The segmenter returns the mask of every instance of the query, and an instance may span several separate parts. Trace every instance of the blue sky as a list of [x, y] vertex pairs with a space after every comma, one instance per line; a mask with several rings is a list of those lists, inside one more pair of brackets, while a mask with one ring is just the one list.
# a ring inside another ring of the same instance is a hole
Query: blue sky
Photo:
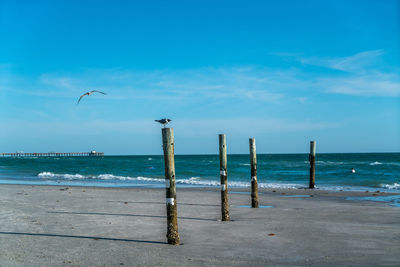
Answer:
[[[110, 154], [162, 154], [160, 127], [153, 120], [165, 117], [171, 118], [175, 134], [177, 154], [218, 153], [218, 133], [226, 133], [229, 153], [248, 153], [248, 137], [256, 137], [258, 153], [289, 153], [308, 152], [309, 140], [317, 140], [318, 152], [400, 152], [400, 1], [139, 1], [16, 1], [0, 0], [0, 152], [88, 151], [93, 149]], [[84, 98], [77, 107], [76, 102], [81, 93], [94, 89], [104, 91], [109, 95], [94, 95]]]

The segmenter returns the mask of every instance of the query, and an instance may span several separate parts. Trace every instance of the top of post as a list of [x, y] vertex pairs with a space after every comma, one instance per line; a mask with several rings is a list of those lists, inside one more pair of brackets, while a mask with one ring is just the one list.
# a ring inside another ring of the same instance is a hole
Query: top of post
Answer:
[[316, 141], [310, 141], [310, 154], [315, 156], [316, 154]]
[[162, 128], [162, 131], [163, 139], [172, 139], [173, 141], [173, 128]]

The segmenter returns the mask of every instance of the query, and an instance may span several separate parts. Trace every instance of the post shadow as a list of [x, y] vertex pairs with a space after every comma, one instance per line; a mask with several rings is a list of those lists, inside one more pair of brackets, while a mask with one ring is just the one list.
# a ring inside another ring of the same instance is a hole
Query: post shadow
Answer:
[[87, 239], [100, 240], [113, 241], [134, 242], [139, 243], [160, 244], [168, 244], [165, 242], [156, 241], [140, 240], [133, 239], [115, 238], [111, 238], [94, 236], [90, 236], [72, 235], [52, 234], [44, 233], [37, 233], [17, 232], [0, 232], [0, 235], [13, 235], [32, 236], [51, 237], [68, 238]]
[[[148, 201], [150, 202], [140, 201], [106, 201], [109, 202], [127, 203], [140, 204], [160, 204], [165, 205], [165, 203], [163, 202], [154, 202]], [[188, 203], [177, 203], [180, 205], [197, 206], [217, 206], [219, 207], [221, 205], [210, 204], [206, 204]]]
[[[49, 211], [46, 213], [57, 214], [77, 215], [86, 215], [105, 216], [120, 216], [135, 217], [154, 218], [160, 218], [165, 219], [166, 217], [167, 216], [153, 215], [131, 214], [123, 214], [109, 213], [89, 212], [79, 212], [59, 211]], [[190, 220], [209, 221], [217, 221], [217, 219], [213, 220], [213, 219], [200, 218], [184, 217], [179, 217], [179, 219]]]

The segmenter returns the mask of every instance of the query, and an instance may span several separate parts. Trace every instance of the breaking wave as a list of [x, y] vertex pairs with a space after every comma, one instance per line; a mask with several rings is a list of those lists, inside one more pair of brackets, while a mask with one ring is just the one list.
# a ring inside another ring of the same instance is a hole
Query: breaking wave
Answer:
[[388, 189], [393, 189], [400, 190], [400, 183], [394, 183], [392, 184], [381, 184], [381, 187]]
[[38, 177], [42, 179], [59, 179], [76, 180], [91, 179], [106, 180], [110, 181], [108, 180], [130, 181], [128, 180], [135, 181], [141, 181], [160, 182], [164, 182], [164, 179], [155, 178], [141, 177], [118, 176], [110, 174], [91, 175], [71, 174], [57, 174], [49, 172], [43, 172], [38, 174]]
[[[92, 175], [70, 174], [57, 174], [50, 172], [42, 172], [38, 174], [39, 178], [43, 180], [67, 180], [71, 181], [84, 180], [90, 180], [119, 181], [136, 181], [141, 183], [145, 182], [163, 184], [164, 184], [166, 179], [162, 178], [139, 177], [120, 176], [109, 174]], [[221, 182], [217, 181], [209, 180], [202, 179], [199, 177], [193, 177], [186, 179], [176, 179], [176, 184], [187, 185], [199, 186], [212, 187], [219, 187]], [[261, 188], [276, 188], [293, 189], [303, 187], [305, 186], [301, 184], [265, 183], [260, 183], [257, 185]], [[239, 188], [247, 188], [251, 186], [251, 182], [238, 182], [232, 181], [227, 183], [229, 186]]]
[[70, 180], [81, 179], [85, 179], [85, 176], [78, 174], [56, 174], [49, 172], [43, 172], [38, 174], [38, 177], [42, 179], [57, 178], [61, 178]]

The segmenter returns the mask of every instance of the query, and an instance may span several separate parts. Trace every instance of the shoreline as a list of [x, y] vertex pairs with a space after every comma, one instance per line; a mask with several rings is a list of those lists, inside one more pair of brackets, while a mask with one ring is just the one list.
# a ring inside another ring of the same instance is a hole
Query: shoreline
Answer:
[[[165, 184], [161, 184], [156, 187], [147, 187], [146, 188], [147, 184], [142, 186], [138, 185], [129, 185], [125, 187], [101, 186], [70, 185], [66, 184], [32, 184], [4, 183], [0, 183], [0, 186], [33, 187], [54, 187], [56, 188], [63, 187], [101, 189], [131, 190], [138, 189], [160, 190], [165, 189]], [[275, 191], [301, 191], [333, 193], [337, 192], [338, 193], [383, 193], [393, 195], [400, 195], [400, 192], [386, 192], [381, 188], [377, 188], [373, 190], [369, 191], [361, 190], [334, 190], [320, 189], [317, 185], [314, 189], [310, 189], [305, 187], [295, 188], [277, 188], [273, 187], [269, 188], [258, 188], [259, 192], [263, 192], [265, 193]], [[187, 185], [177, 184], [177, 189], [186, 190], [198, 190], [202, 191], [211, 189], [219, 192], [219, 187], [215, 186], [207, 186]], [[227, 187], [236, 191], [245, 191], [250, 193], [250, 187], [240, 187], [231, 186]]]
[[[42, 181], [35, 182], [29, 181], [16, 182], [19, 180], [0, 180], [0, 185], [42, 186], [51, 186], [74, 187], [106, 188], [124, 188], [128, 189], [141, 188], [146, 188], [161, 189], [165, 188], [164, 182], [159, 182], [138, 184], [103, 182], [95, 182], [91, 183], [79, 182], [74, 183], [72, 182], [61, 182], [47, 181], [47, 183]], [[331, 185], [320, 185], [316, 184], [314, 190], [334, 192], [356, 192], [377, 193], [400, 194], [400, 190], [391, 188], [381, 187], [351, 186]], [[306, 190], [310, 189], [305, 185], [307, 184], [295, 186], [293, 184], [288, 184], [272, 183], [268, 186], [262, 186], [263, 183], [259, 183], [258, 190], [263, 190], [267, 191], [272, 190]], [[177, 188], [184, 189], [200, 189], [204, 188], [215, 189], [219, 189], [219, 182], [213, 181], [216, 183], [212, 185], [204, 184], [192, 184], [184, 182], [180, 182], [178, 178], [176, 185]], [[237, 190], [250, 190], [250, 183], [244, 185], [245, 182], [234, 182], [228, 182], [228, 187]], [[164, 178], [156, 178], [160, 180], [164, 180]], [[236, 183], [242, 183], [239, 185]]]
[[273, 207], [254, 209], [244, 207], [250, 204], [250, 195], [246, 189], [230, 189], [229, 197], [231, 222], [220, 222], [220, 192], [218, 188], [177, 188], [178, 226], [182, 244], [178, 246], [166, 245], [166, 228], [165, 188], [112, 188], [16, 185], [0, 185], [1, 220], [0, 233], [0, 265], [25, 265], [38, 266], [61, 265], [94, 265], [165, 266], [243, 266], [250, 265], [307, 266], [350, 265], [357, 266], [398, 265], [400, 261], [397, 249], [400, 245], [400, 214], [398, 208], [378, 202], [347, 200], [346, 197], [383, 196], [399, 194], [367, 192], [336, 192], [311, 189], [260, 189], [260, 205]]
[[[388, 206], [392, 206], [400, 208], [400, 206], [397, 202], [400, 202], [400, 192], [389, 192], [377, 190], [375, 191], [353, 190], [328, 190], [315, 187], [314, 189], [304, 188], [258, 188], [258, 193], [261, 195], [282, 195], [282, 197], [294, 197], [306, 195], [305, 197], [314, 197], [314, 195], [335, 197], [355, 201], [366, 202], [364, 201], [381, 203]], [[57, 188], [67, 190], [70, 188], [76, 188], [98, 190], [121, 190], [128, 191], [137, 189], [142, 190], [155, 190], [157, 191], [166, 189], [162, 186], [150, 187], [145, 186], [119, 187], [95, 186], [71, 185], [37, 185], [15, 184], [0, 184], [0, 186], [6, 185], [7, 186], [15, 186], [42, 187]], [[181, 190], [197, 192], [211, 192], [218, 193], [220, 192], [220, 188], [212, 186], [207, 187], [195, 186], [177, 186], [177, 192], [181, 191]], [[249, 187], [245, 188], [241, 187], [228, 187], [228, 194], [241, 194], [250, 196], [251, 192]], [[382, 200], [382, 197], [394, 197], [398, 198], [395, 205], [391, 205], [390, 200]], [[373, 200], [374, 197], [378, 200]]]

